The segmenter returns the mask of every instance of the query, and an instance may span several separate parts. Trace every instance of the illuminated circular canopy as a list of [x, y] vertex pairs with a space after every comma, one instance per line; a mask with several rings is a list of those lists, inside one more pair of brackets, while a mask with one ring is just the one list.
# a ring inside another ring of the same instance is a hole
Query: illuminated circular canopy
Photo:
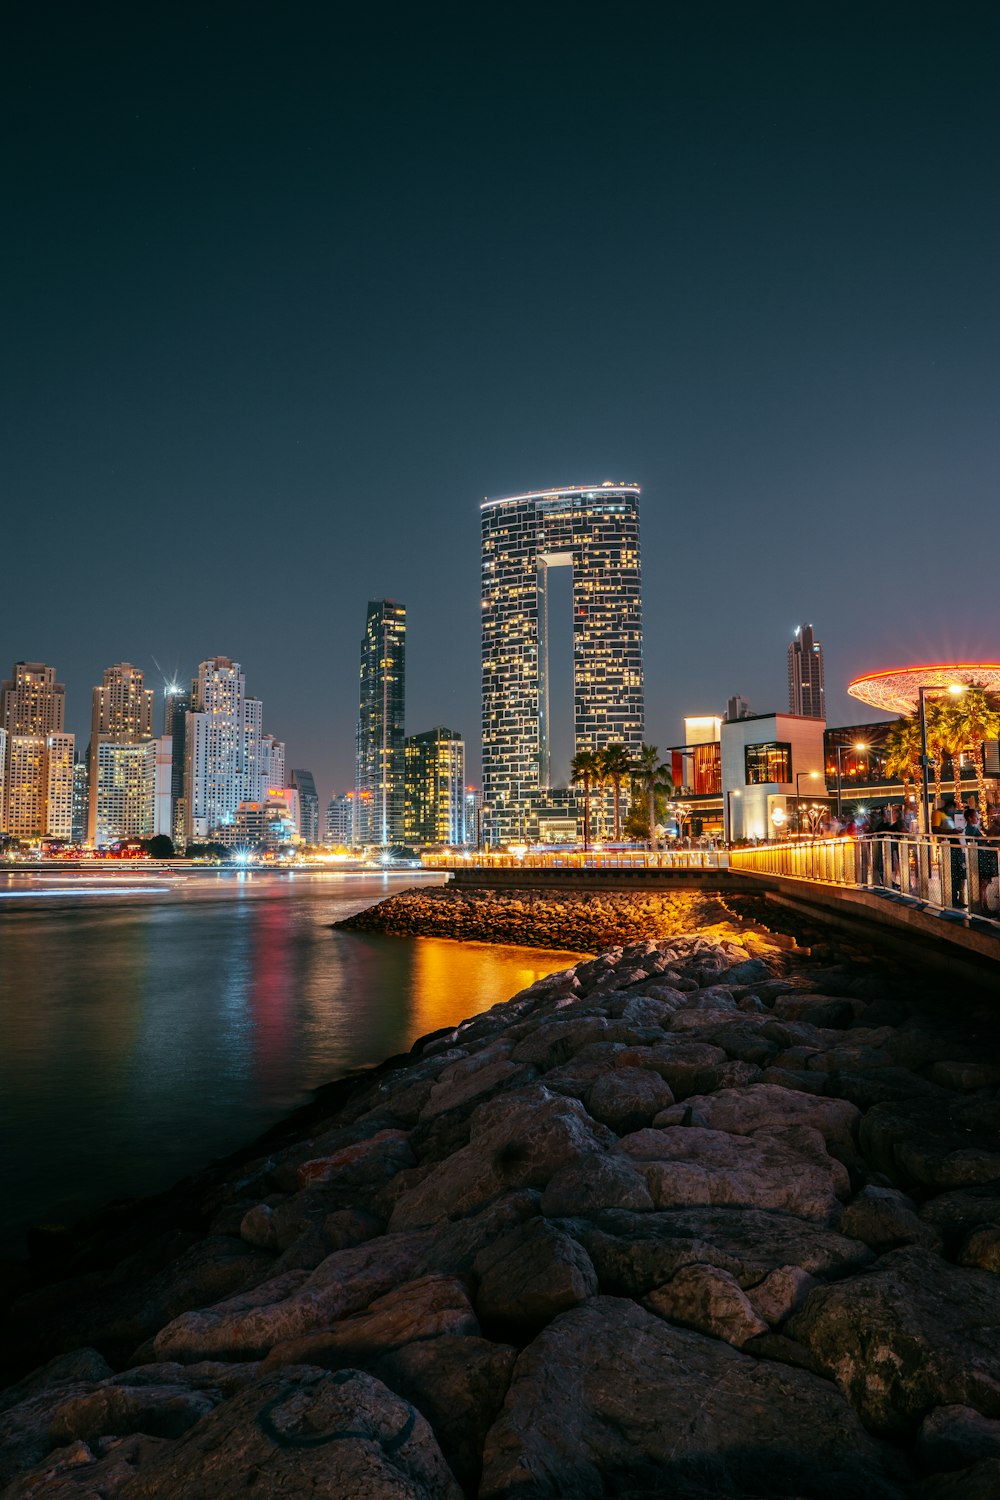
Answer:
[[866, 704], [881, 710], [907, 715], [917, 711], [920, 686], [946, 689], [955, 684], [982, 686], [990, 691], [1000, 693], [1000, 663], [975, 664], [957, 663], [921, 665], [884, 670], [858, 677], [849, 684], [848, 693]]

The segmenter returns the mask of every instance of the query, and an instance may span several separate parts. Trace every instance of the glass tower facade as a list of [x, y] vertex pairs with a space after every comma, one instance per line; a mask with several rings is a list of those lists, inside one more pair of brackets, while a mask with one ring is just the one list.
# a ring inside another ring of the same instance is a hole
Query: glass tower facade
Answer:
[[404, 747], [405, 655], [406, 607], [392, 600], [369, 601], [365, 633], [361, 650], [359, 715], [357, 737], [356, 805], [360, 815], [356, 843], [384, 845], [402, 844], [404, 835], [405, 770]]
[[490, 843], [505, 843], [522, 835], [529, 808], [551, 784], [551, 731], [549, 705], [549, 573], [554, 567], [572, 567], [574, 751], [598, 750], [616, 742], [638, 750], [644, 731], [638, 485], [606, 484], [547, 490], [483, 502], [482, 510], [483, 834]]
[[428, 732], [408, 737], [405, 741], [406, 792], [405, 809], [405, 840], [407, 844], [434, 844], [461, 845], [465, 838], [464, 788], [465, 770], [464, 742], [459, 734], [439, 725]]

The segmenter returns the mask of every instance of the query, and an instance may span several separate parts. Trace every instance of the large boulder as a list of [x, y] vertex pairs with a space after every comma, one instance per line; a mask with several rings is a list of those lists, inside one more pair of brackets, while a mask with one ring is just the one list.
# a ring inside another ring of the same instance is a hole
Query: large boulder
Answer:
[[818, 1129], [830, 1146], [850, 1151], [861, 1115], [857, 1108], [843, 1100], [820, 1097], [772, 1084], [756, 1083], [748, 1086], [729, 1089], [719, 1094], [689, 1097], [683, 1106], [675, 1106], [656, 1117], [656, 1126], [664, 1126], [681, 1123], [685, 1109], [691, 1109], [708, 1128], [746, 1136], [759, 1128], [805, 1125]]
[[973, 1408], [960, 1405], [937, 1407], [929, 1413], [922, 1423], [917, 1438], [917, 1453], [925, 1467], [935, 1472], [962, 1469], [986, 1459], [1000, 1460], [1000, 1421], [986, 1418]]
[[864, 1495], [867, 1500], [901, 1500], [905, 1475], [896, 1452], [870, 1437], [835, 1387], [811, 1374], [741, 1354], [724, 1342], [670, 1324], [630, 1302], [600, 1296], [554, 1320], [518, 1358], [504, 1408], [487, 1437], [479, 1500], [508, 1500], [512, 1497], [657, 1494], [681, 1500], [710, 1496], [808, 1496], [812, 1500], [842, 1500], [845, 1495]]
[[469, 1143], [439, 1164], [419, 1183], [399, 1197], [391, 1215], [390, 1229], [401, 1230], [465, 1214], [502, 1192], [524, 1187], [543, 1188], [562, 1165], [615, 1142], [614, 1134], [594, 1121], [577, 1100], [552, 1093], [541, 1085], [534, 1084], [497, 1097], [478, 1107], [471, 1118]]
[[514, 1230], [495, 1243], [482, 1249], [473, 1267], [479, 1279], [476, 1306], [481, 1320], [494, 1326], [535, 1327], [543, 1325], [559, 1313], [597, 1293], [598, 1279], [588, 1255], [577, 1241], [543, 1218], [537, 1218]]
[[1000, 1418], [1000, 1346], [995, 1333], [1000, 1324], [1000, 1282], [988, 1272], [954, 1267], [924, 1248], [909, 1246], [886, 1254], [861, 1274], [811, 1293], [801, 1310], [790, 1320], [787, 1331], [807, 1345], [823, 1368], [834, 1378], [871, 1429], [892, 1435], [909, 1433], [934, 1406], [958, 1404], [972, 1406], [988, 1417]]
[[661, 1209], [699, 1204], [723, 1205], [789, 1212], [821, 1224], [831, 1224], [841, 1211], [836, 1191], [842, 1167], [825, 1153], [823, 1139], [814, 1131], [806, 1153], [801, 1139], [793, 1142], [773, 1136], [735, 1136], [719, 1130], [676, 1126], [663, 1129], [646, 1129], [624, 1137], [617, 1148], [642, 1174], [655, 1205]]
[[866, 1246], [789, 1214], [724, 1207], [700, 1207], [662, 1212], [605, 1211], [586, 1217], [560, 1219], [557, 1223], [585, 1247], [604, 1291], [641, 1298], [675, 1275], [684, 1266], [694, 1263], [710, 1264], [730, 1272], [744, 1289], [755, 1288], [768, 1273], [792, 1265], [818, 1277], [838, 1278], [868, 1264], [873, 1256]]
[[461, 1492], [444, 1459], [426, 1419], [413, 1406], [370, 1375], [352, 1369], [334, 1373], [300, 1365], [265, 1375], [221, 1406], [187, 1434], [149, 1462], [118, 1493], [121, 1500], [245, 1500], [251, 1475], [254, 1490], [262, 1496], [307, 1495], [313, 1500], [344, 1500], [348, 1496], [376, 1496], [394, 1500], [462, 1500]]
[[597, 1079], [586, 1096], [587, 1109], [593, 1117], [619, 1134], [633, 1132], [651, 1123], [656, 1116], [673, 1104], [673, 1095], [668, 1085], [655, 1071], [643, 1068], [612, 1068]]
[[864, 1115], [859, 1135], [862, 1150], [873, 1166], [904, 1188], [914, 1184], [925, 1192], [940, 1192], [984, 1184], [1000, 1177], [1000, 1100], [978, 1097], [966, 1097], [941, 1091], [933, 1098], [877, 1104]]
[[653, 1290], [644, 1301], [648, 1309], [669, 1321], [721, 1339], [737, 1347], [742, 1347], [750, 1339], [769, 1331], [769, 1323], [758, 1314], [732, 1274], [710, 1265], [695, 1263], [682, 1268], [667, 1284]]

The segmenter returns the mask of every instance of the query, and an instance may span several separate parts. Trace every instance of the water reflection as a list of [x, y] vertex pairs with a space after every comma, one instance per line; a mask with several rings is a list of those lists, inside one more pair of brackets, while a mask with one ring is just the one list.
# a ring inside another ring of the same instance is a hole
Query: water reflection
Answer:
[[330, 923], [407, 883], [385, 876], [251, 877], [242, 881], [213, 874], [95, 900], [70, 887], [71, 895], [37, 899], [30, 880], [3, 873], [0, 890], [22, 890], [22, 899], [0, 904], [0, 1184], [4, 1205], [0, 1249], [17, 1252], [25, 1225], [44, 1217], [71, 1218], [111, 1198], [158, 1190], [207, 1161], [239, 1147], [307, 1096], [307, 1091], [353, 1068], [408, 1049], [417, 1037], [485, 1008], [571, 960], [572, 955], [440, 940], [390, 938], [330, 931]]

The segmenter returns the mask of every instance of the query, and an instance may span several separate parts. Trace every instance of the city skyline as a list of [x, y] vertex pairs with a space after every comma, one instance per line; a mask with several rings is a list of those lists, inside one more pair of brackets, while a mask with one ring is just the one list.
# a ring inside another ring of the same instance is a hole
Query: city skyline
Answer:
[[[0, 481], [19, 564], [4, 581], [6, 658], [54, 661], [70, 690], [68, 729], [87, 735], [89, 690], [109, 662], [130, 659], [153, 681], [153, 659], [189, 678], [207, 655], [227, 652], [248, 664], [297, 764], [311, 768], [322, 794], [352, 786], [357, 623], [369, 597], [408, 601], [410, 722], [460, 729], [478, 779], [479, 667], [478, 504], [484, 495], [626, 476], [643, 486], [647, 740], [678, 743], [684, 715], [719, 713], [734, 692], [760, 707], [782, 706], [781, 651], [797, 621], [814, 618], [824, 641], [830, 721], [848, 721], [847, 682], [887, 661], [993, 660], [998, 391], [1000, 202], [993, 188], [1000, 133], [993, 68], [1000, 11], [889, 4], [873, 7], [647, 7], [640, 19], [581, 4], [566, 27], [555, 13], [429, 15], [391, 6], [373, 16], [306, 7], [292, 14], [200, 15], [197, 47], [182, 16], [19, 13], [7, 34], [13, 148], [4, 165], [11, 226], [4, 242], [4, 397]], [[599, 81], [601, 109], [580, 109], [581, 80]]]

